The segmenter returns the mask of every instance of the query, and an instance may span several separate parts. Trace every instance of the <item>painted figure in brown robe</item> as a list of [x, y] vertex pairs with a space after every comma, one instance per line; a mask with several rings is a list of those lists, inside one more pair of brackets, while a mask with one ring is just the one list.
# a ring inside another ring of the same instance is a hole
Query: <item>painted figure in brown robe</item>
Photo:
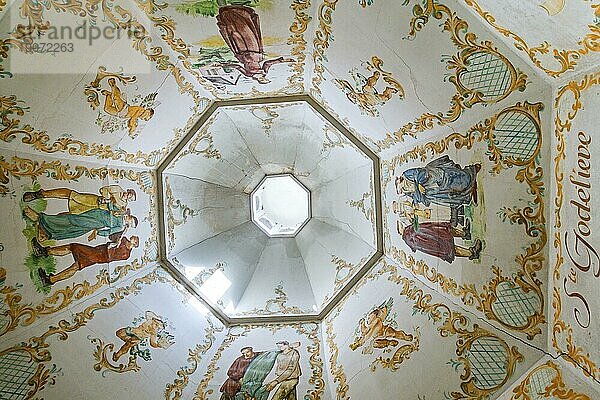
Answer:
[[450, 222], [422, 222], [424, 223], [411, 224], [405, 227], [402, 231], [399, 223], [398, 230], [403, 239], [413, 252], [419, 251], [441, 259], [451, 264], [456, 257], [465, 257], [471, 260], [479, 259], [482, 248], [482, 243], [480, 239], [476, 239], [473, 246], [468, 248], [454, 244], [454, 238], [458, 237], [466, 240], [470, 240], [470, 230], [469, 224], [463, 229], [457, 227], [453, 227]]
[[228, 378], [223, 384], [220, 389], [221, 395], [221, 400], [234, 400], [236, 395], [240, 390], [242, 386], [242, 382], [241, 381], [249, 365], [262, 352], [254, 352], [252, 347], [245, 347], [241, 349], [242, 355], [235, 360], [234, 361], [227, 372]]
[[275, 377], [272, 381], [266, 384], [265, 389], [269, 392], [277, 388], [271, 400], [297, 400], [297, 384], [302, 373], [299, 362], [300, 358], [300, 354], [296, 348], [301, 346], [299, 342], [290, 345], [289, 341], [281, 341], [276, 343], [280, 351], [276, 358]]
[[45, 285], [50, 286], [60, 281], [70, 278], [79, 271], [93, 265], [125, 260], [129, 259], [132, 249], [139, 247], [139, 238], [136, 236], [131, 236], [130, 240], [124, 237], [120, 238], [119, 243], [106, 243], [95, 246], [90, 246], [78, 243], [72, 243], [64, 245], [52, 247], [47, 247], [41, 246], [35, 237], [32, 241], [34, 255], [39, 256], [63, 256], [71, 254], [74, 261], [72, 265], [55, 274], [48, 275], [42, 267], [37, 270], [40, 278]]
[[271, 82], [266, 78], [267, 72], [273, 64], [293, 62], [293, 59], [281, 57], [265, 61], [265, 57], [260, 26], [259, 16], [252, 8], [244, 6], [225, 6], [220, 8], [217, 17], [217, 25], [222, 36], [225, 42], [231, 50], [239, 63], [228, 63], [220, 65], [223, 67], [230, 67], [239, 70], [242, 74], [255, 80], [260, 83], [265, 84]]

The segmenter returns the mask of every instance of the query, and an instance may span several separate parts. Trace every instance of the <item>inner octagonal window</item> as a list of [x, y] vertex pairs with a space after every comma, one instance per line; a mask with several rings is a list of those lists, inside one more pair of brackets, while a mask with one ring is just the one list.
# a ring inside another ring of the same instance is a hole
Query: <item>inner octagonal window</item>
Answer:
[[266, 176], [258, 185], [251, 194], [251, 213], [253, 222], [266, 234], [270, 237], [288, 237], [296, 235], [308, 221], [311, 215], [310, 204], [310, 191], [301, 184], [292, 174]]

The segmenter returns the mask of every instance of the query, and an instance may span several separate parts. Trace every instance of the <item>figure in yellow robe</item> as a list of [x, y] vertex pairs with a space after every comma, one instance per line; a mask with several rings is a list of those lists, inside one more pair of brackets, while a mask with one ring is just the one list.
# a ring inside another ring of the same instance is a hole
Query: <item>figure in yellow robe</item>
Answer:
[[99, 188], [99, 194], [87, 193], [82, 193], [66, 188], [61, 188], [46, 190], [41, 189], [34, 192], [24, 192], [22, 201], [27, 202], [41, 198], [68, 199], [68, 212], [71, 214], [81, 214], [94, 209], [100, 209], [109, 211], [116, 215], [123, 215], [127, 208], [128, 202], [136, 200], [136, 192], [132, 189], [123, 190], [119, 185], [109, 185]]

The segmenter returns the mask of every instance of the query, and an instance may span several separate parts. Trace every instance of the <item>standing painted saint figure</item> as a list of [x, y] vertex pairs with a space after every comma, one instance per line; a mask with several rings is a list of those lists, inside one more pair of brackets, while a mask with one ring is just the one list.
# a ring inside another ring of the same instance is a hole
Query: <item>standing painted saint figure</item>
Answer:
[[136, 201], [136, 192], [132, 189], [125, 190], [118, 185], [107, 185], [99, 188], [99, 194], [91, 193], [83, 193], [67, 188], [59, 188], [46, 190], [42, 189], [35, 191], [25, 192], [22, 197], [23, 202], [27, 203], [36, 199], [66, 199], [69, 214], [81, 214], [96, 208], [111, 211], [114, 215], [124, 214], [129, 201]]
[[118, 216], [107, 210], [96, 208], [80, 214], [62, 213], [51, 215], [43, 213], [38, 213], [29, 207], [27, 207], [23, 210], [23, 214], [35, 223], [38, 231], [37, 236], [40, 243], [50, 239], [55, 240], [73, 239], [89, 233], [88, 241], [94, 240], [98, 235], [111, 238], [120, 233], [122, 234], [127, 228], [137, 227], [138, 221], [136, 217], [130, 214], [128, 209], [123, 216]]
[[270, 382], [266, 385], [266, 390], [270, 391], [277, 387], [276, 391], [271, 400], [297, 400], [296, 387], [299, 381], [301, 374], [301, 370], [299, 362], [300, 358], [300, 353], [295, 349], [299, 346], [299, 342], [292, 347], [286, 340], [276, 343], [280, 351], [275, 360], [276, 364], [275, 371], [275, 379]]
[[239, 63], [225, 63], [220, 65], [225, 68], [229, 67], [237, 69], [244, 75], [253, 79], [262, 84], [270, 83], [266, 76], [271, 66], [275, 64], [293, 62], [293, 59], [281, 57], [269, 60], [265, 60], [265, 56], [261, 33], [259, 17], [257, 13], [250, 7], [233, 5], [220, 7], [217, 17], [217, 25], [221, 35]]
[[398, 192], [412, 198], [414, 205], [420, 203], [428, 207], [431, 203], [453, 208], [462, 205], [467, 205], [472, 202], [477, 205], [477, 184], [476, 177], [481, 168], [479, 163], [462, 167], [450, 159], [447, 154], [422, 167], [407, 169], [401, 176], [396, 179], [396, 187]]
[[[238, 390], [236, 384], [228, 379], [221, 388], [222, 395], [221, 400], [233, 399], [238, 400], [268, 400], [297, 400], [296, 388], [301, 372], [299, 363], [300, 355], [297, 349], [300, 345], [299, 341], [292, 344], [286, 341], [281, 341], [276, 343], [278, 347], [278, 351], [267, 351], [256, 353], [246, 367], [242, 378], [238, 380], [241, 384]], [[238, 361], [244, 365], [247, 361], [238, 357], [230, 369], [234, 367]], [[275, 377], [269, 382], [265, 384], [265, 379], [273, 372]], [[229, 388], [232, 394], [237, 389], [234, 397], [224, 397]], [[275, 390], [273, 396], [269, 397], [272, 390]], [[228, 376], [231, 377], [228, 371]]]
[[472, 247], [466, 247], [455, 244], [455, 238], [461, 238], [465, 240], [471, 240], [470, 225], [467, 219], [467, 224], [465, 228], [453, 227], [450, 222], [424, 222], [420, 223], [413, 219], [413, 223], [403, 228], [398, 224], [398, 233], [401, 234], [404, 241], [413, 252], [419, 251], [441, 259], [451, 264], [457, 257], [464, 257], [473, 260], [479, 259], [483, 245], [480, 239], [476, 239]]
[[237, 358], [231, 365], [227, 372], [227, 379], [220, 388], [220, 392], [222, 393], [220, 400], [235, 400], [236, 395], [241, 389], [242, 385], [241, 381], [247, 369], [254, 359], [263, 352], [254, 352], [252, 347], [248, 346], [241, 349], [242, 355]]
[[[481, 164], [477, 163], [462, 167], [450, 159], [447, 154], [430, 162], [425, 167], [409, 168], [400, 175], [395, 181], [397, 193], [411, 198], [413, 206], [423, 205], [428, 207], [434, 204], [440, 206], [450, 208], [450, 221], [434, 221], [420, 222], [418, 217], [424, 212], [416, 209], [408, 222], [403, 224], [398, 220], [397, 229], [403, 240], [413, 252], [419, 251], [452, 263], [456, 257], [463, 257], [473, 261], [479, 259], [484, 243], [479, 239], [475, 239], [472, 246], [467, 247], [456, 244], [455, 238], [471, 241], [471, 222], [463, 216], [465, 206], [473, 204], [477, 205], [477, 175], [481, 169]], [[431, 209], [427, 218], [431, 217]]]
[[94, 246], [90, 246], [78, 243], [73, 243], [51, 247], [44, 247], [38, 242], [36, 238], [32, 238], [32, 244], [33, 252], [36, 257], [61, 256], [72, 255], [73, 259], [73, 263], [68, 267], [57, 273], [48, 275], [42, 267], [37, 270], [41, 280], [46, 286], [50, 286], [60, 281], [68, 279], [80, 271], [91, 266], [98, 264], [106, 264], [111, 262], [128, 260], [133, 249], [139, 247], [139, 237], [133, 236], [129, 239], [121, 236], [118, 243], [109, 242]]

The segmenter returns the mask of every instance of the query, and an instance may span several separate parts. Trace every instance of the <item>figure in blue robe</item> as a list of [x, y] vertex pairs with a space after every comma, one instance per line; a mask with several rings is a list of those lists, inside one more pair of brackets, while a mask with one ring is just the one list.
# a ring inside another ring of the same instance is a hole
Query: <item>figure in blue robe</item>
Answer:
[[420, 203], [429, 207], [431, 203], [455, 208], [464, 205], [468, 205], [472, 201], [477, 205], [477, 186], [476, 177], [481, 168], [481, 164], [475, 164], [462, 167], [452, 161], [449, 157], [445, 155], [429, 163], [424, 167], [407, 169], [397, 180], [398, 191], [412, 198], [414, 205]]
[[58, 240], [67, 239], [73, 239], [94, 231], [101, 236], [107, 237], [124, 230], [124, 218], [121, 216], [116, 216], [108, 210], [96, 208], [85, 212], [81, 214], [62, 213], [54, 215], [50, 215], [42, 213], [39, 214], [39, 226], [47, 236], [48, 239]]

